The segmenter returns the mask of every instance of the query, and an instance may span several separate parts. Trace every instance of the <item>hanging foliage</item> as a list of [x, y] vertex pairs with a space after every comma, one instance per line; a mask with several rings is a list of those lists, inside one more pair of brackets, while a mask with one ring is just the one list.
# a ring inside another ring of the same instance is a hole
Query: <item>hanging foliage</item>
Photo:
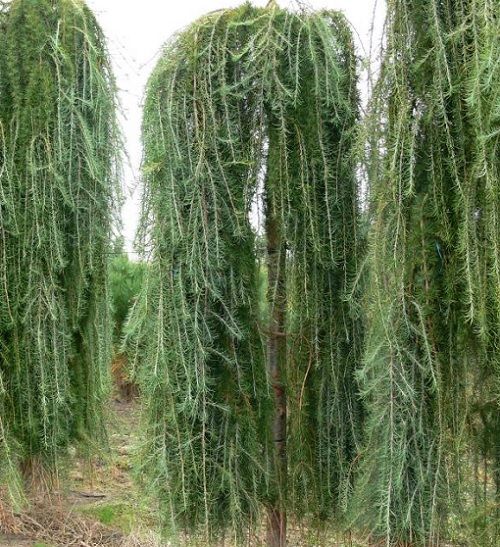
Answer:
[[2, 143], [0, 158], [1, 217], [0, 222], [1, 303], [0, 308], [0, 396], [3, 401], [0, 424], [14, 439], [26, 471], [34, 461], [53, 466], [70, 443], [101, 438], [103, 433], [101, 408], [107, 387], [107, 371], [111, 354], [111, 325], [108, 298], [108, 258], [116, 196], [116, 169], [119, 146], [115, 116], [114, 86], [102, 32], [85, 4], [77, 0], [11, 0], [3, 17], [0, 38], [0, 121]]
[[[356, 151], [358, 107], [356, 60], [349, 24], [339, 12], [327, 12], [292, 21], [290, 33], [291, 39], [279, 66], [278, 78], [292, 94], [293, 100], [284, 98], [274, 114], [279, 131], [269, 145], [269, 185], [266, 189], [280, 214], [280, 228], [286, 253], [287, 347], [287, 388], [289, 396], [289, 458], [291, 503], [295, 516], [307, 515], [322, 519], [335, 515], [337, 522], [342, 515], [351, 487], [351, 465], [357, 453], [362, 415], [354, 373], [359, 366], [362, 341], [361, 323], [354, 311], [350, 289], [360, 265], [363, 243], [359, 230], [358, 180], [356, 174]], [[275, 96], [279, 90], [277, 81], [270, 90], [270, 96]], [[295, 69], [289, 65], [290, 56], [299, 63]]]
[[[491, 418], [498, 416], [500, 265], [499, 103], [499, 0], [437, 1], [388, 0], [387, 39], [379, 81], [372, 100], [367, 126], [370, 139], [371, 229], [368, 266], [367, 303], [369, 329], [364, 365], [360, 373], [369, 416], [358, 495], [360, 522], [376, 536], [385, 536], [388, 546], [408, 542], [429, 545], [440, 544], [449, 513], [460, 509], [455, 502], [467, 500], [467, 464], [470, 456], [464, 452], [469, 422], [478, 422], [470, 410], [487, 399], [492, 408]], [[485, 428], [499, 427], [493, 418]], [[496, 458], [491, 449], [488, 458]]]
[[251, 28], [238, 24], [253, 12], [247, 7], [242, 11], [217, 13], [194, 24], [168, 44], [148, 84], [143, 123], [145, 185], [143, 203], [142, 228], [147, 245], [151, 247], [144, 294], [131, 320], [140, 321], [138, 374], [145, 403], [145, 446], [141, 460], [153, 487], [162, 502], [162, 513], [172, 531], [185, 529], [211, 536], [230, 522], [239, 533], [260, 513], [258, 504], [269, 488], [264, 456], [266, 431], [265, 418], [268, 392], [264, 364], [264, 349], [258, 330], [257, 265], [253, 254], [254, 238], [248, 215], [259, 167], [256, 125], [261, 115], [257, 107], [258, 88], [244, 97], [252, 75], [245, 75], [237, 55], [243, 55]]
[[[249, 526], [260, 523], [262, 505], [322, 516], [330, 514], [348, 485], [349, 465], [357, 446], [360, 415], [353, 378], [360, 342], [360, 327], [347, 302], [348, 288], [357, 266], [359, 248], [356, 227], [358, 210], [353, 148], [358, 113], [354, 55], [350, 32], [344, 18], [335, 12], [310, 13], [281, 10], [275, 5], [260, 10], [247, 3], [238, 9], [219, 11], [205, 16], [169, 41], [148, 85], [143, 124], [145, 182], [141, 231], [144, 254], [150, 260], [145, 289], [133, 313], [128, 330], [134, 333], [145, 405], [145, 444], [142, 462], [172, 528], [212, 535], [231, 526], [241, 538]], [[276, 463], [273, 444], [283, 442], [279, 429], [287, 418], [285, 406], [274, 409], [274, 427], [270, 430], [274, 391], [284, 404], [283, 389], [288, 392], [290, 411], [289, 465], [283, 448]], [[258, 209], [266, 214], [267, 261], [260, 253], [252, 223]], [[275, 351], [277, 377], [266, 377], [266, 342], [279, 338], [285, 341], [268, 347], [268, 358]], [[266, 277], [267, 302], [263, 302], [262, 276]]]
[[[8, 295], [6, 289], [8, 284], [7, 251], [6, 243], [7, 217], [7, 212], [12, 206], [11, 196], [8, 188], [0, 184], [0, 357], [4, 350], [10, 319], [8, 305]], [[13, 452], [12, 439], [5, 419], [6, 411], [6, 387], [3, 375], [3, 370], [0, 365], [0, 485], [8, 485], [11, 493], [15, 493], [15, 487], [17, 483], [16, 462]], [[0, 181], [2, 181], [6, 168], [5, 133], [4, 126], [0, 118]], [[5, 2], [0, 2], [0, 37], [4, 35], [7, 7]], [[4, 77], [3, 68], [0, 63], [0, 83]], [[0, 104], [4, 100], [0, 87]]]

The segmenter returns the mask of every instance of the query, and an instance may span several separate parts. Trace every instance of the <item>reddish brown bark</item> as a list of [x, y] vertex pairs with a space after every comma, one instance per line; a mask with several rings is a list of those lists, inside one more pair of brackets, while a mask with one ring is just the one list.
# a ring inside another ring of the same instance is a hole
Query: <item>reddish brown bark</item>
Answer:
[[267, 263], [268, 273], [268, 299], [270, 310], [270, 314], [267, 351], [267, 362], [268, 372], [274, 395], [274, 414], [272, 420], [271, 434], [274, 447], [274, 471], [277, 487], [278, 495], [273, 505], [268, 508], [267, 543], [269, 547], [284, 547], [286, 543], [286, 515], [283, 498], [286, 492], [287, 466], [286, 440], [287, 432], [287, 403], [284, 377], [286, 364], [286, 348], [285, 325], [286, 303], [285, 269], [286, 249], [281, 234], [279, 220], [268, 187], [267, 191], [266, 208]]

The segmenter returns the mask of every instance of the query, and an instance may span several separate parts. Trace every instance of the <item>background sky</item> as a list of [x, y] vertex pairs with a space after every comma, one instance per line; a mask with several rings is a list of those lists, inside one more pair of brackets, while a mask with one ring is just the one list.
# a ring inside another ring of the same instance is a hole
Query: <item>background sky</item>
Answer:
[[[123, 181], [125, 200], [122, 212], [123, 231], [126, 249], [134, 258], [133, 245], [139, 214], [141, 146], [140, 138], [142, 101], [147, 80], [160, 54], [162, 45], [173, 34], [206, 13], [217, 9], [239, 5], [244, 0], [87, 0], [88, 5], [92, 8], [106, 35], [119, 90], [119, 97], [122, 113], [121, 119], [127, 156]], [[379, 48], [385, 12], [385, 0], [310, 0], [301, 3], [316, 9], [337, 9], [343, 11], [353, 27], [358, 56], [366, 59], [370, 54], [375, 61]], [[366, 99], [368, 86], [365, 74], [360, 83], [361, 95]], [[278, 4], [282, 7], [298, 5], [296, 1], [278, 0]], [[269, 0], [251, 0], [256, 6], [265, 6]]]

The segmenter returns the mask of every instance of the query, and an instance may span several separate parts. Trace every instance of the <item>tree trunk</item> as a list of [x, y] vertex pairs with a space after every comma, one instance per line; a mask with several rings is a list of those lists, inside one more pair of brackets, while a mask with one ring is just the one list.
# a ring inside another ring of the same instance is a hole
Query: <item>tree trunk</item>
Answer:
[[285, 386], [286, 356], [285, 319], [286, 311], [286, 298], [285, 269], [286, 251], [280, 228], [280, 221], [272, 195], [272, 191], [268, 186], [266, 190], [266, 217], [269, 325], [267, 348], [267, 362], [268, 372], [274, 396], [274, 412], [271, 429], [273, 445], [273, 470], [277, 488], [277, 494], [273, 504], [268, 509], [267, 542], [268, 547], [284, 547], [286, 543], [286, 513], [283, 500], [286, 494], [287, 468], [286, 439], [287, 404]]

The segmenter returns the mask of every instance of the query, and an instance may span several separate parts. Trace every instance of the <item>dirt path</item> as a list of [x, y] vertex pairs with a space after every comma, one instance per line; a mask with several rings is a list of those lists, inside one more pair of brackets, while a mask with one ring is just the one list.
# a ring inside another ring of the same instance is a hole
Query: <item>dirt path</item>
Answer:
[[75, 457], [72, 461], [68, 480], [63, 489], [64, 493], [51, 498], [46, 497], [34, 501], [31, 507], [22, 513], [0, 519], [0, 547], [26, 546], [41, 547], [77, 546], [84, 547], [113, 546], [128, 546], [135, 547], [160, 545], [151, 529], [156, 525], [151, 515], [155, 514], [140, 497], [132, 477], [132, 461], [138, 423], [138, 408], [136, 403], [115, 399], [110, 406], [108, 430], [110, 450], [91, 463]]

